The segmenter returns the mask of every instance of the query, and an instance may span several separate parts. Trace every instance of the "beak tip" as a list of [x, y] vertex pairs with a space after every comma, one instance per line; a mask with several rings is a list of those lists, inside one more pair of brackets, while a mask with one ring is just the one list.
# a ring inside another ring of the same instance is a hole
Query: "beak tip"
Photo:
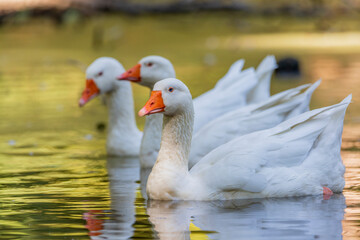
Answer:
[[79, 107], [83, 107], [85, 105], [86, 101], [82, 98], [81, 98], [78, 103]]
[[139, 116], [142, 117], [146, 115], [147, 113], [146, 109], [145, 108], [144, 106], [138, 113]]
[[117, 80], [124, 80], [126, 79], [122, 76], [124, 75], [121, 75], [117, 77]]

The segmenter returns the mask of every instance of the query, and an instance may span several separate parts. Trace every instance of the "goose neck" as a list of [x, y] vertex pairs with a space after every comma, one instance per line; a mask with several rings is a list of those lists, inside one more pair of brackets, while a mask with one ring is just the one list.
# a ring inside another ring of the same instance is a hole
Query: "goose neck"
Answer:
[[136, 125], [134, 113], [134, 104], [132, 95], [132, 91], [130, 83], [126, 82], [119, 82], [113, 91], [107, 94], [107, 103], [109, 110], [108, 112], [109, 116], [109, 131], [120, 130], [125, 132], [134, 131], [138, 131]]
[[181, 169], [188, 172], [188, 160], [191, 144], [194, 116], [194, 112], [191, 104], [191, 109], [175, 115], [173, 116], [168, 116], [164, 115], [163, 122], [163, 126], [161, 142], [161, 146], [158, 157], [157, 163], [166, 163]]

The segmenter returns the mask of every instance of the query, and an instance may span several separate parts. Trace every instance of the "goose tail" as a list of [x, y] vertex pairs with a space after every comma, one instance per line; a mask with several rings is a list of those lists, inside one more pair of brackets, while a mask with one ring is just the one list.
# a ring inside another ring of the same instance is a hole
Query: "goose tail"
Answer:
[[248, 98], [248, 103], [257, 103], [265, 100], [269, 98], [270, 96], [270, 83], [273, 72], [277, 67], [276, 58], [272, 55], [268, 55], [270, 56], [265, 57], [261, 63], [259, 65], [256, 70], [256, 74], [257, 76], [258, 82], [254, 89], [249, 93]]
[[235, 61], [230, 67], [227, 73], [216, 83], [215, 88], [217, 88], [221, 89], [225, 88], [229, 85], [230, 85], [237, 80], [243, 68], [245, 61], [244, 59], [240, 59], [236, 61]]
[[289, 118], [300, 114], [306, 112], [310, 110], [309, 107], [310, 102], [312, 97], [313, 92], [317, 89], [321, 82], [321, 80], [319, 80], [314, 83], [310, 85], [311, 86], [307, 89], [301, 94], [297, 97], [301, 98], [301, 102], [299, 106], [296, 107], [296, 109], [294, 109], [288, 117]]

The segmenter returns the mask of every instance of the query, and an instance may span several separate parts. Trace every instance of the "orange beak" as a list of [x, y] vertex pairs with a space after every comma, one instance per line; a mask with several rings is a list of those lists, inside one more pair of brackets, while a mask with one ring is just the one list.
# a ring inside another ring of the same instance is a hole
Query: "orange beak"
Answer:
[[141, 74], [140, 70], [141, 68], [141, 64], [136, 64], [136, 65], [124, 73], [119, 77], [118, 76], [118, 80], [126, 80], [134, 82], [140, 82], [141, 80]]
[[79, 106], [81, 107], [83, 106], [89, 101], [98, 95], [99, 95], [100, 91], [96, 85], [93, 79], [87, 79], [86, 82], [86, 86], [82, 94], [82, 96], [80, 100], [79, 101]]
[[144, 107], [138, 112], [138, 115], [142, 117], [143, 116], [161, 112], [164, 112], [165, 110], [165, 106], [163, 102], [162, 93], [161, 91], [152, 91], [149, 99], [146, 103]]

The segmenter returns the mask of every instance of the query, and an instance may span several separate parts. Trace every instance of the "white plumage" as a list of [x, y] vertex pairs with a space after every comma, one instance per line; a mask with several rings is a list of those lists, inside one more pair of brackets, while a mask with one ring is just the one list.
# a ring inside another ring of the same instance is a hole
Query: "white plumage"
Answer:
[[[194, 134], [191, 148], [189, 166], [190, 168], [198, 162], [203, 157], [212, 150], [221, 145], [237, 137], [253, 132], [273, 127], [289, 118], [300, 114], [309, 110], [309, 105], [313, 91], [319, 86], [320, 81], [318, 81], [312, 85], [307, 84], [296, 88], [287, 90], [272, 96], [267, 100], [257, 104], [249, 105], [227, 113], [224, 115], [215, 119], [207, 124]], [[307, 88], [307, 90], [301, 93], [302, 90]]]

